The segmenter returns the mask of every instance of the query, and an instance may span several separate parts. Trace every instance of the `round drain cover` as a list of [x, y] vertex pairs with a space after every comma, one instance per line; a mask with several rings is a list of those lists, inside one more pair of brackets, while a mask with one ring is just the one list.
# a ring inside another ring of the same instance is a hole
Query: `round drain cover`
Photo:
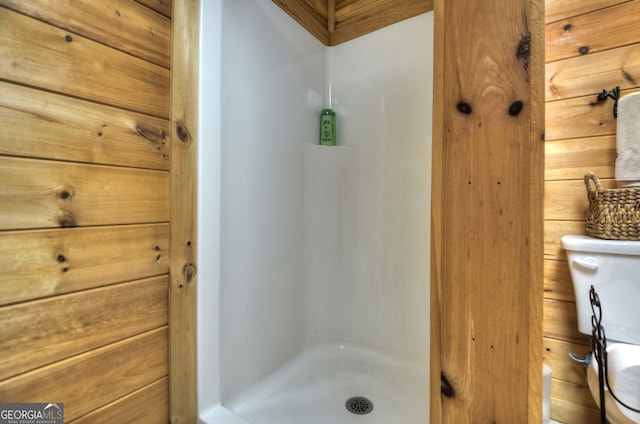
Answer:
[[367, 414], [371, 412], [373, 408], [372, 402], [368, 399], [364, 397], [361, 397], [353, 397], [347, 400], [346, 405], [347, 410], [355, 414], [362, 415]]

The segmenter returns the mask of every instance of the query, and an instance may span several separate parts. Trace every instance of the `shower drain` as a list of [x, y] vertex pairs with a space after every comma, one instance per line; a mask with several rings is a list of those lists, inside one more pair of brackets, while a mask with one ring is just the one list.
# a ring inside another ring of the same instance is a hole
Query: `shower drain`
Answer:
[[347, 400], [346, 405], [347, 410], [354, 414], [361, 415], [367, 414], [371, 412], [373, 408], [373, 403], [368, 399], [364, 397], [353, 397]]

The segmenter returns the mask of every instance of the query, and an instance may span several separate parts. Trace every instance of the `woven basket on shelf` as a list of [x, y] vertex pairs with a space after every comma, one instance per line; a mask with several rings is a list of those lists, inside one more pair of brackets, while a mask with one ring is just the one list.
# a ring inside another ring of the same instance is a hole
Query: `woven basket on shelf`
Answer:
[[614, 240], [640, 240], [640, 187], [635, 188], [604, 189], [596, 175], [592, 172], [587, 172], [584, 177], [589, 205], [586, 216], [586, 230], [589, 235], [600, 238]]

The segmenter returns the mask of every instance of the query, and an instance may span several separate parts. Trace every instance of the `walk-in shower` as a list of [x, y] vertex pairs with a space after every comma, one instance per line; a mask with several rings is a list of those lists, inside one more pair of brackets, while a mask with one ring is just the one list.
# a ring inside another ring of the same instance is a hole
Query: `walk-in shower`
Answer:
[[[220, 424], [345, 424], [352, 423], [428, 423], [429, 285], [429, 250], [433, 18], [430, 12], [334, 47], [323, 46], [270, 0], [218, 0], [201, 2], [199, 154], [198, 404], [201, 422]], [[338, 147], [318, 146], [319, 111], [328, 105], [329, 90], [333, 109], [337, 112]]]

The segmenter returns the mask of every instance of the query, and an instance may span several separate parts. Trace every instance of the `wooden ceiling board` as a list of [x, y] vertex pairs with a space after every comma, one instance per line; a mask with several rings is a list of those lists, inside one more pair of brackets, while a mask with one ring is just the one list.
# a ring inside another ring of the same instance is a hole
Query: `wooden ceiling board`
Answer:
[[331, 46], [339, 44], [401, 21], [433, 10], [433, 0], [272, 0], [324, 44]]

